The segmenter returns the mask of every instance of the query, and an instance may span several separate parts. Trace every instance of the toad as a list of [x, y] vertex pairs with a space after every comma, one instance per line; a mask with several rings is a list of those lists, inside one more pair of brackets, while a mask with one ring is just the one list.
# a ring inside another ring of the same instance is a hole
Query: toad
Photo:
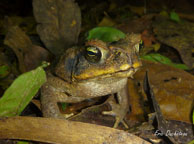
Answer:
[[88, 99], [102, 96], [110, 94], [117, 94], [118, 104], [110, 99], [109, 103], [113, 110], [103, 112], [103, 114], [114, 115], [116, 119], [114, 126], [115, 129], [121, 121], [126, 128], [127, 126], [123, 120], [129, 108], [129, 102], [128, 97], [127, 84], [128, 78], [133, 76], [133, 75], [138, 69], [142, 65], [138, 57], [138, 52], [140, 41], [140, 35], [136, 34], [128, 34], [125, 38], [118, 41], [110, 43], [106, 43], [100, 40], [95, 40], [87, 41], [83, 47], [74, 47], [67, 49], [65, 53], [61, 58], [56, 66], [53, 74], [49, 74], [47, 81], [43, 86], [41, 90], [41, 101], [43, 116], [47, 117], [64, 118], [60, 112], [57, 104], [58, 102], [73, 103], [79, 102]]

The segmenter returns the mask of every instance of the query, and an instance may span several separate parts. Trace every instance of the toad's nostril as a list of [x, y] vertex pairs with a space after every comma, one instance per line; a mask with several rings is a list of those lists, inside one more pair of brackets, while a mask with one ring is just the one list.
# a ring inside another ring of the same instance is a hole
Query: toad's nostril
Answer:
[[119, 51], [115, 51], [114, 53], [115, 57], [114, 55], [114, 60], [118, 60], [121, 55], [121, 52]]

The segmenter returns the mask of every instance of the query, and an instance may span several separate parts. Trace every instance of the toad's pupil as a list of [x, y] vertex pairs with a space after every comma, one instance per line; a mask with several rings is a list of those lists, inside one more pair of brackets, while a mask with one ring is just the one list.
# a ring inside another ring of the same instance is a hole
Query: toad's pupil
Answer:
[[97, 54], [91, 51], [87, 51], [88, 55], [91, 56], [95, 56]]
[[88, 54], [90, 54], [94, 55], [98, 53], [100, 51], [95, 47], [89, 47], [85, 50], [87, 50]]
[[88, 47], [86, 50], [88, 55], [91, 56], [98, 56], [100, 53], [99, 49], [95, 47]]

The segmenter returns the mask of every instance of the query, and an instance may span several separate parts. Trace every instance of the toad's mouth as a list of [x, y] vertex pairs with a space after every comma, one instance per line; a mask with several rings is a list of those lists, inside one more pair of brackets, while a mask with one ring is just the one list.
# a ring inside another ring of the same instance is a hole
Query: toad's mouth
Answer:
[[123, 70], [118, 71], [112, 74], [113, 75], [117, 77], [132, 77], [135, 72], [140, 68], [141, 65], [142, 67], [142, 63], [141, 62], [137, 62], [132, 65], [132, 66], [127, 68]]
[[108, 70], [104, 70], [104, 69], [94, 71], [94, 70], [92, 71], [88, 71], [87, 73], [79, 74], [81, 75], [73, 76], [72, 79], [74, 81], [79, 81], [90, 80], [98, 78], [103, 79], [103, 78], [114, 77], [123, 78], [128, 77], [132, 77], [132, 76], [139, 68], [142, 65], [141, 62], [137, 62], [131, 65], [127, 64], [122, 64], [124, 65], [120, 66], [119, 70], [115, 70], [114, 68], [109, 68]]
[[[134, 68], [132, 67], [126, 70], [121, 70], [116, 72], [112, 74], [103, 75], [106, 77], [109, 75], [110, 75], [118, 77], [131, 77], [138, 69], [139, 68]], [[103, 76], [102, 75], [102, 77], [103, 77]]]

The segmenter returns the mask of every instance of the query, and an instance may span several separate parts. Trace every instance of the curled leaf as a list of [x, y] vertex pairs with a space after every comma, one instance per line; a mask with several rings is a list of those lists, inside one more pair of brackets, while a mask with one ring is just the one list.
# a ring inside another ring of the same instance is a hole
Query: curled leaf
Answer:
[[33, 45], [33, 44], [29, 37], [17, 26], [13, 26], [9, 28], [8, 32], [4, 41], [4, 45], [5, 44], [11, 48], [15, 53], [17, 57], [19, 64], [19, 68], [21, 72], [25, 72], [34, 69], [40, 65], [42, 61], [48, 61], [50, 56], [49, 52], [45, 49], [39, 46]]

